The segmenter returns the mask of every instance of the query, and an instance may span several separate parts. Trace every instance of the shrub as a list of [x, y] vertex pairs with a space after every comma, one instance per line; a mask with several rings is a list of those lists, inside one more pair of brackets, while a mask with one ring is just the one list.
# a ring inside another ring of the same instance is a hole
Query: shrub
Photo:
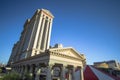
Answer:
[[24, 76], [24, 80], [33, 80], [33, 78], [31, 74], [29, 73], [25, 73]]
[[0, 67], [0, 73], [2, 73], [2, 69]]
[[11, 73], [6, 74], [3, 76], [4, 77], [0, 79], [1, 80], [33, 80], [33, 76], [29, 73], [26, 73], [20, 76], [20, 74], [15, 72], [11, 72]]
[[18, 73], [12, 72], [8, 74], [6, 74], [3, 78], [3, 80], [20, 80], [20, 75]]
[[3, 78], [0, 78], [0, 80], [3, 80]]

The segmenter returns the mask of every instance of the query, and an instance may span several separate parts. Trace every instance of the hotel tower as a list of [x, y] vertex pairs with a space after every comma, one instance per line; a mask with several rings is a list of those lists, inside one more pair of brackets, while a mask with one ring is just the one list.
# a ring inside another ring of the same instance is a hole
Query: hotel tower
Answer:
[[[8, 62], [8, 65], [12, 67], [12, 70], [17, 72], [22, 75], [25, 75], [25, 73], [30, 73], [35, 80], [83, 80], [83, 66], [85, 65], [86, 61], [86, 59], [84, 55], [80, 53], [77, 52], [74, 48], [70, 47], [63, 47], [62, 44], [57, 44], [53, 47], [50, 47], [50, 40], [52, 24], [54, 16], [53, 16], [51, 12], [45, 9], [38, 9], [35, 13], [31, 19], [26, 20], [25, 25], [24, 23], [24, 28], [21, 34], [19, 41], [18, 40], [16, 44], [14, 44], [10, 58]], [[75, 73], [79, 73], [77, 79]]]
[[33, 19], [29, 19], [25, 22], [24, 27], [24, 29], [22, 33], [21, 34], [20, 40], [15, 44], [13, 49], [12, 52], [11, 56], [10, 61], [16, 61], [32, 56], [39, 54], [42, 52], [43, 52], [48, 49], [49, 49], [50, 39], [52, 24], [52, 23], [54, 16], [47, 10], [43, 9], [39, 10], [39, 8], [35, 13], [33, 17], [31, 18]]

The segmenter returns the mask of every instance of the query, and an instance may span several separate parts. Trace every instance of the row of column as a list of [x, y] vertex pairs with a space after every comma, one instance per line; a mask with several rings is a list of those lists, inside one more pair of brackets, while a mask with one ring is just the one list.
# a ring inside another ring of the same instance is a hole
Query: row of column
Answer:
[[[44, 14], [40, 15], [41, 14], [38, 14], [37, 21], [36, 25], [34, 26], [38, 28], [35, 29], [36, 34], [34, 34], [35, 38], [33, 46], [33, 48], [38, 48], [36, 49], [44, 50], [49, 48], [49, 44], [50, 40], [49, 42], [50, 38], [52, 24], [52, 20], [54, 20], [50, 17]], [[38, 51], [37, 55], [39, 53]]]
[[[37, 65], [33, 64], [33, 65], [20, 66], [14, 67], [14, 70], [22, 74], [23, 75], [25, 73], [31, 73], [31, 74], [34, 78], [36, 80], [41, 80], [41, 75], [43, 77], [44, 75], [44, 79], [47, 80], [54, 80], [52, 79], [61, 80], [84, 80], [83, 77], [83, 69], [81, 67], [77, 67], [71, 66], [73, 67], [66, 66], [60, 65], [62, 66], [52, 65], [45, 66]], [[79, 76], [76, 77], [76, 73], [77, 69], [79, 72]]]

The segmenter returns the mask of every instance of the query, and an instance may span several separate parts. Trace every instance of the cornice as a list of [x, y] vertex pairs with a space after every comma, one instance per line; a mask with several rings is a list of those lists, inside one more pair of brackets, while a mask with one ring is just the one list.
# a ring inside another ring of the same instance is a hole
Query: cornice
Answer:
[[50, 51], [50, 55], [52, 55], [65, 58], [77, 60], [84, 60], [80, 58], [77, 58], [63, 54], [62, 54], [58, 52]]
[[17, 61], [12, 64], [14, 64], [26, 61], [39, 58], [45, 56], [49, 56], [49, 54], [47, 53], [42, 53], [38, 54], [34, 56], [28, 57], [24, 59]]
[[49, 16], [49, 17], [54, 18], [54, 17], [50, 11], [45, 9], [41, 9], [40, 12], [42, 12]]

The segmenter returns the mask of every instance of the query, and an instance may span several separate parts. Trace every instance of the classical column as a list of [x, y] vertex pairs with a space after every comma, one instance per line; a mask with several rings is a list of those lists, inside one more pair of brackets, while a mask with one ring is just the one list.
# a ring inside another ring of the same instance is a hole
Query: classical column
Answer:
[[23, 73], [25, 73], [25, 65], [23, 65]]
[[27, 73], [27, 65], [25, 65], [25, 69], [24, 72]]
[[43, 43], [43, 50], [47, 49], [48, 44], [47, 43], [48, 39], [48, 35], [49, 29], [48, 31], [49, 27], [49, 20], [47, 18], [46, 22], [46, 26], [44, 27], [45, 31], [44, 29], [45, 33], [44, 31], [44, 36], [43, 40], [44, 38]]
[[36, 76], [35, 80], [39, 80], [39, 77], [41, 72], [40, 65], [37, 65], [35, 70]]
[[69, 80], [72, 80], [72, 71], [73, 70], [69, 69]]
[[60, 80], [65, 80], [65, 66], [62, 66], [61, 69], [61, 76]]
[[15, 72], [17, 72], [17, 66], [15, 66]]
[[39, 32], [38, 43], [37, 41], [38, 46], [37, 44], [37, 49], [42, 49], [42, 39], [44, 27], [45, 23], [45, 19], [43, 15], [41, 26], [41, 28]]
[[33, 76], [33, 65], [30, 65], [30, 70], [29, 73], [30, 71], [30, 76]]
[[23, 73], [24, 69], [23, 71], [23, 66], [21, 66], [21, 75], [23, 75], [24, 71]]
[[18, 72], [18, 66], [16, 66], [16, 72]]
[[51, 31], [52, 27], [52, 23], [53, 19], [51, 18], [50, 17], [49, 24], [49, 29], [48, 36], [48, 40], [47, 45], [48, 43], [47, 49], [49, 49], [50, 43]]
[[37, 49], [40, 49], [41, 47], [42, 36], [43, 32], [42, 34], [43, 30], [43, 25], [45, 22], [45, 20], [43, 16], [42, 21], [40, 28], [39, 34], [37, 42]]
[[75, 67], [73, 67], [72, 72], [72, 80], [76, 80], [75, 77]]
[[17, 72], [17, 66], [15, 66], [15, 72]]
[[84, 80], [83, 72], [83, 68], [81, 66], [80, 71], [80, 80]]
[[51, 74], [52, 69], [52, 65], [48, 65], [50, 66], [47, 66], [47, 71], [46, 80], [52, 80], [52, 75], [54, 74]]
[[18, 67], [20, 68], [20, 72], [19, 73], [23, 72], [22, 71], [22, 66]]
[[20, 73], [21, 69], [19, 65], [18, 68], [18, 73]]
[[35, 38], [33, 48], [37, 48], [38, 44], [39, 36], [39, 34], [41, 27], [42, 22], [41, 24], [42, 20], [42, 16], [38, 14], [37, 23], [35, 26], [36, 28], [37, 26], [36, 31]]
[[19, 65], [17, 68], [17, 72], [19, 73]]

